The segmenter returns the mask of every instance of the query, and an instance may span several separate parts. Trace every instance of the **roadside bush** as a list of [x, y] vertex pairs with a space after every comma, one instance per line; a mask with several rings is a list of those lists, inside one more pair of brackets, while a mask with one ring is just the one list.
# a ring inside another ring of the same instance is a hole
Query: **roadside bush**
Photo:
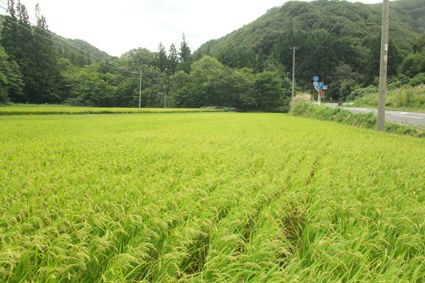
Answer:
[[374, 85], [369, 85], [368, 87], [355, 89], [347, 98], [347, 100], [350, 100], [363, 97], [370, 94], [377, 94], [378, 92], [378, 87]]
[[[403, 109], [414, 109], [416, 110], [425, 109], [425, 89], [419, 86], [415, 87], [408, 87], [395, 89], [388, 92], [386, 100], [386, 106], [394, 108]], [[371, 93], [358, 98], [354, 101], [354, 105], [359, 106], [369, 106], [376, 107], [378, 103], [378, 93]]]
[[304, 108], [302, 107], [307, 107], [311, 101], [311, 96], [312, 95], [304, 93], [306, 94], [301, 94], [297, 95], [291, 100], [290, 104], [291, 112], [294, 111], [301, 111], [301, 113], [305, 111], [307, 109], [298, 109], [298, 107]]
[[403, 135], [407, 135], [416, 137], [425, 138], [425, 129], [417, 127], [404, 125], [400, 125], [392, 123], [386, 123], [385, 128], [386, 126], [386, 131], [394, 133]]
[[333, 121], [350, 125], [360, 127], [372, 128], [376, 122], [376, 119], [373, 114], [356, 114], [344, 109], [340, 108], [334, 108], [323, 106], [318, 106], [308, 102], [302, 102], [294, 105], [290, 113], [297, 116], [309, 117], [318, 119], [322, 120], [326, 120]]
[[[357, 127], [367, 128], [371, 129], [375, 128], [377, 120], [376, 116], [372, 113], [365, 114], [353, 113], [347, 110], [340, 108], [333, 108], [325, 106], [318, 106], [308, 102], [299, 102], [294, 104], [290, 112], [293, 115], [337, 122]], [[385, 125], [385, 131], [393, 133], [418, 137], [425, 137], [425, 129], [418, 127], [402, 125], [387, 122]]]
[[425, 73], [420, 73], [418, 74], [412, 78], [410, 79], [409, 84], [412, 86], [416, 86], [420, 85], [425, 84]]

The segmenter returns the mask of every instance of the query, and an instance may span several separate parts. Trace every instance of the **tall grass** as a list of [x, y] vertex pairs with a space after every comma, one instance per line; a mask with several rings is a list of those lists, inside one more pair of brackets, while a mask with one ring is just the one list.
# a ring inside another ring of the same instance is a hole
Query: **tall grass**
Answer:
[[[357, 127], [360, 127], [372, 129], [376, 127], [376, 116], [372, 113], [365, 114], [361, 113], [356, 113], [340, 108], [315, 105], [309, 102], [301, 101], [296, 101], [292, 105], [290, 113], [293, 115], [313, 118], [337, 122]], [[396, 124], [397, 123], [385, 122], [385, 131], [387, 132], [424, 138], [425, 136], [425, 129], [422, 127], [417, 127], [413, 126]]]
[[[387, 95], [386, 102], [386, 106], [393, 109], [425, 111], [425, 88], [422, 87], [400, 88], [389, 91]], [[358, 98], [354, 101], [355, 105], [362, 106], [371, 106], [376, 107], [378, 103], [378, 93], [371, 93]]]
[[197, 282], [366, 281], [391, 282], [422, 282], [425, 278], [425, 204], [425, 141], [341, 125], [278, 114], [201, 113], [197, 114], [127, 115], [69, 115], [6, 116], [0, 118], [0, 282], [28, 282], [62, 281], [85, 282], [137, 281], [154, 282], [190, 281]]

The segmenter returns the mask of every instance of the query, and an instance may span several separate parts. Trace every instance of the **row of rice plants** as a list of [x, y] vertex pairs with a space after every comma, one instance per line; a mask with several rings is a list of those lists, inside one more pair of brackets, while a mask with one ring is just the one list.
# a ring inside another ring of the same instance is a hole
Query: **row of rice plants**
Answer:
[[186, 113], [209, 112], [223, 112], [223, 109], [213, 108], [141, 108], [107, 107], [96, 107], [78, 106], [56, 105], [40, 104], [42, 105], [32, 104], [14, 104], [10, 105], [0, 105], [0, 115], [35, 115], [58, 114], [115, 114], [138, 113]]
[[112, 281], [202, 281], [257, 282], [288, 280], [309, 281], [372, 281], [420, 281], [425, 275], [423, 251], [425, 247], [424, 231], [425, 207], [424, 141], [279, 114], [218, 114], [202, 114], [124, 115], [0, 117], [0, 281], [77, 281], [81, 282]]

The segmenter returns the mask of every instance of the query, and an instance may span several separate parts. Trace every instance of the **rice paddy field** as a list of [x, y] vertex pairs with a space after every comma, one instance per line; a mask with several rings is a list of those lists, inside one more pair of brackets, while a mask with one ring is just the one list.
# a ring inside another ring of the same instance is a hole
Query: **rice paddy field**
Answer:
[[223, 112], [223, 109], [205, 108], [134, 108], [102, 107], [75, 106], [47, 104], [42, 105], [32, 104], [13, 104], [9, 105], [0, 105], [0, 115], [19, 115], [62, 114], [117, 114], [140, 113], [182, 113], [191, 112], [189, 113], [198, 112]]
[[170, 113], [166, 114], [64, 115], [0, 116], [0, 282], [347, 282], [425, 282], [425, 140], [393, 135], [326, 122], [280, 114], [202, 113]]

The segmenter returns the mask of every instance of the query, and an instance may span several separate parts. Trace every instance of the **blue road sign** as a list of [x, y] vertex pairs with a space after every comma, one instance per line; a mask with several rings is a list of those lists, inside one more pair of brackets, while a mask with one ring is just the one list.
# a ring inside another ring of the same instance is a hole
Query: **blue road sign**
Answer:
[[319, 81], [319, 77], [315, 75], [316, 76], [312, 76], [314, 77], [312, 78], [314, 82], [318, 82]]

